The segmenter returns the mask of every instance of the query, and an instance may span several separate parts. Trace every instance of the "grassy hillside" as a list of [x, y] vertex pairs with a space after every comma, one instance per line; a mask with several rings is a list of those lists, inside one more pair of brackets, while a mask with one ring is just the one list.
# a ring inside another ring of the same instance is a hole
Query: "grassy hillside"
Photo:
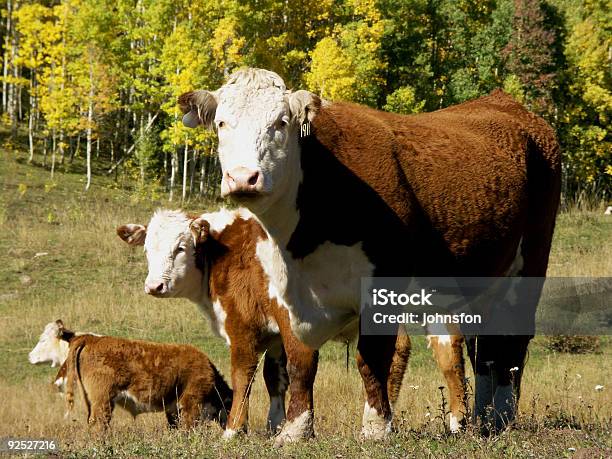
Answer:
[[[61, 317], [73, 329], [150, 340], [193, 343], [206, 352], [222, 371], [229, 377], [229, 354], [223, 342], [212, 335], [204, 318], [189, 301], [152, 299], [143, 293], [146, 264], [142, 251], [129, 249], [115, 234], [114, 227], [127, 222], [146, 222], [157, 206], [179, 207], [176, 203], [132, 198], [103, 176], [96, 176], [91, 191], [84, 193], [82, 174], [58, 173], [52, 182], [46, 169], [25, 164], [25, 154], [1, 152], [0, 164], [0, 346], [3, 356], [0, 363], [0, 436], [56, 437], [67, 456], [99, 457], [178, 456], [277, 457], [263, 431], [268, 404], [260, 370], [253, 391], [249, 436], [226, 443], [219, 438], [220, 430], [215, 425], [204, 426], [191, 433], [167, 432], [163, 414], [144, 414], [134, 421], [119, 409], [115, 414], [110, 435], [104, 439], [90, 436], [81, 409], [77, 421], [63, 420], [64, 404], [50, 383], [57, 371], [47, 366], [31, 366], [26, 358], [46, 323]], [[315, 390], [317, 440], [285, 448], [282, 454], [303, 457], [443, 456], [449, 454], [474, 457], [528, 456], [550, 457], [571, 456], [575, 449], [592, 458], [612, 455], [610, 433], [612, 410], [610, 391], [612, 343], [603, 338], [600, 354], [574, 355], [556, 354], [546, 350], [542, 336], [533, 341], [525, 376], [518, 427], [488, 441], [470, 432], [454, 436], [445, 434], [440, 414], [441, 395], [438, 387], [445, 384], [422, 337], [413, 338], [414, 349], [398, 406], [399, 433], [382, 443], [361, 443], [358, 439], [363, 402], [361, 383], [351, 351], [350, 368], [345, 367], [345, 346], [330, 343], [323, 348]], [[564, 276], [590, 275], [612, 276], [612, 217], [604, 217], [601, 212], [575, 212], [560, 215], [551, 262], [551, 275]], [[208, 206], [191, 202], [191, 209], [203, 210]], [[595, 385], [605, 385], [604, 391], [595, 391]]]

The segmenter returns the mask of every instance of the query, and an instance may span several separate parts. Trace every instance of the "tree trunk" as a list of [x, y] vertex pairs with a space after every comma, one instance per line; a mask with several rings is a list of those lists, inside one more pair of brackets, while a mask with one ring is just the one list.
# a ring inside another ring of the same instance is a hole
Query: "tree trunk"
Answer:
[[171, 164], [171, 171], [170, 182], [169, 201], [173, 201], [173, 195], [176, 177], [178, 169], [178, 162], [176, 146], [172, 149]]
[[[58, 146], [60, 155], [60, 162], [59, 162], [62, 166], [64, 163], [64, 131], [61, 127], [60, 129], [59, 138], [59, 142]], [[60, 126], [61, 124], [61, 119], [60, 121]]]
[[182, 202], [185, 202], [186, 198], [186, 189], [188, 173], [188, 169], [189, 155], [187, 139], [185, 139], [185, 146], [183, 162], [182, 188]]
[[206, 165], [207, 156], [205, 155], [201, 155], [200, 168], [200, 172], [199, 191], [199, 195], [201, 198], [204, 194], [204, 193], [205, 187], [204, 189], [205, 181], [206, 169], [205, 165]]
[[54, 175], [55, 164], [56, 156], [56, 136], [55, 129], [53, 130], [52, 139], [52, 152], [51, 173], [51, 179], [53, 179]]
[[42, 166], [45, 167], [46, 167], [47, 154], [48, 138], [46, 136], [43, 140], [43, 153]]
[[28, 121], [28, 132], [29, 150], [29, 154], [28, 163], [32, 163], [34, 155], [34, 139], [33, 135], [34, 113], [34, 108], [35, 106], [32, 88], [33, 85], [31, 80], [30, 93], [30, 107]]
[[2, 94], [2, 103], [3, 113], [6, 113], [8, 110], [8, 88], [9, 58], [9, 54], [6, 50], [9, 48], [12, 29], [12, 0], [7, 0], [6, 5], [6, 31], [4, 41], [4, 60], [3, 71]]
[[190, 175], [189, 192], [189, 196], [191, 197], [193, 189], [195, 172], [196, 168], [198, 150], [195, 147], [193, 150], [192, 161], [190, 167]]
[[94, 88], [93, 75], [93, 66], [92, 57], [90, 56], [89, 76], [90, 80], [89, 99], [88, 109], [87, 128], [87, 145], [86, 149], [87, 175], [87, 182], [85, 188], [86, 191], [89, 190], [91, 183], [91, 164], [92, 142], [93, 109]]

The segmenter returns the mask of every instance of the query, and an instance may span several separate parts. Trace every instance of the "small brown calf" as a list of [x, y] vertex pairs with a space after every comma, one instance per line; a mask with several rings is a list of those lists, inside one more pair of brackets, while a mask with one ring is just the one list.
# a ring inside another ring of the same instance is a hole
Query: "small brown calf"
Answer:
[[74, 404], [74, 387], [77, 382], [88, 413], [88, 422], [106, 428], [110, 422], [115, 405], [125, 408], [134, 416], [142, 413], [165, 411], [170, 427], [192, 428], [199, 419], [217, 419], [224, 428], [228, 410], [232, 403], [232, 392], [219, 372], [204, 353], [190, 345], [156, 343], [105, 336], [78, 335], [63, 328], [61, 338], [69, 342], [69, 356], [58, 372], [56, 382], [64, 376], [66, 380], [66, 400], [70, 411]]

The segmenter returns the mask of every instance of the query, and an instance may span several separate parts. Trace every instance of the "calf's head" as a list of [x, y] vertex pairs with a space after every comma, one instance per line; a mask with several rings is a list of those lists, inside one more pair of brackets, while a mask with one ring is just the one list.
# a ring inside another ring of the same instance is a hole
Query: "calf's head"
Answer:
[[197, 300], [201, 296], [204, 286], [204, 275], [197, 265], [196, 248], [207, 239], [209, 231], [208, 223], [200, 218], [191, 218], [184, 213], [178, 211], [158, 210], [147, 226], [136, 224], [129, 224], [118, 227], [116, 231], [119, 237], [131, 246], [144, 245], [145, 252], [148, 264], [148, 274], [146, 278], [144, 287], [145, 293], [158, 297], [179, 297]]
[[194, 128], [201, 125], [217, 131], [219, 143], [218, 150], [222, 171], [221, 195], [228, 196], [257, 214], [263, 213], [281, 197], [291, 192], [291, 188], [297, 189], [300, 179], [299, 135], [302, 126], [312, 120], [321, 104], [319, 97], [307, 91], [288, 91], [282, 78], [274, 72], [260, 69], [243, 69], [232, 74], [225, 85], [215, 91], [199, 90], [180, 95], [179, 105], [184, 114], [183, 123], [188, 127]]
[[69, 348], [67, 339], [75, 334], [66, 330], [62, 321], [58, 319], [54, 322], [48, 323], [45, 327], [43, 332], [40, 336], [39, 341], [29, 354], [29, 362], [32, 364], [37, 364], [51, 362], [51, 366], [54, 367], [63, 364], [67, 357]]

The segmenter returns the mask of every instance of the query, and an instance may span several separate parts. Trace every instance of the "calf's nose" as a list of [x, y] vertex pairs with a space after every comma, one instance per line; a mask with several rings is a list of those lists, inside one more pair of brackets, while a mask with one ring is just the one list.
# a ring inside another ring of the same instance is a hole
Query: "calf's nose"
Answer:
[[227, 186], [228, 194], [240, 194], [238, 193], [254, 194], [260, 192], [263, 187], [263, 175], [257, 170], [252, 170], [245, 167], [238, 167], [225, 172], [224, 177]]
[[166, 291], [166, 287], [164, 281], [154, 280], [152, 281], [146, 281], [145, 284], [145, 293], [153, 295], [165, 293]]

